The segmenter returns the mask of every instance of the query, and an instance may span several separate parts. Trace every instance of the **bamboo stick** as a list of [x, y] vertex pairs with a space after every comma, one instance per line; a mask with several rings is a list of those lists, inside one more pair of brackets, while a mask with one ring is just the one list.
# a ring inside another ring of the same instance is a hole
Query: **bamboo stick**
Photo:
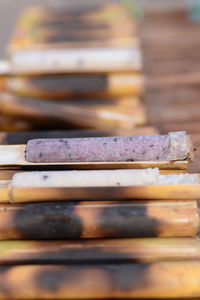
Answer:
[[[158, 167], [162, 169], [186, 169], [189, 160], [193, 161], [193, 144], [190, 137], [184, 132], [175, 132], [167, 135], [143, 137], [115, 137], [72, 139], [56, 139], [32, 140], [28, 142], [27, 147], [24, 145], [0, 146], [0, 161], [1, 167], [6, 167], [11, 166], [15, 167], [26, 166], [40, 166], [44, 165], [70, 168], [70, 167], [94, 169], [102, 168], [139, 168]], [[85, 149], [82, 153], [75, 147], [73, 153], [73, 148], [76, 143], [80, 143], [81, 146], [78, 149]], [[70, 146], [70, 156], [62, 157], [62, 148], [66, 156], [68, 152], [68, 146]], [[99, 147], [104, 147], [104, 157], [101, 150], [99, 153]], [[94, 157], [94, 152], [91, 152], [91, 147], [97, 149]], [[113, 146], [116, 152], [110, 151]], [[127, 145], [124, 150], [125, 143]], [[57, 148], [58, 152], [54, 152]], [[42, 150], [42, 155], [39, 154]], [[123, 152], [124, 159], [121, 153]]]
[[[137, 37], [127, 37], [108, 39], [103, 41], [99, 40], [83, 41], [74, 40], [76, 41], [66, 41], [58, 38], [57, 42], [55, 36], [53, 40], [46, 43], [42, 41], [39, 41], [35, 43], [31, 40], [30, 43], [28, 37], [24, 38], [26, 39], [21, 40], [15, 39], [12, 43], [7, 49], [8, 56], [11, 60], [16, 58], [19, 59], [18, 53], [21, 57], [21, 54], [27, 53], [26, 58], [34, 51], [34, 55], [40, 55], [44, 52], [48, 54], [49, 58], [53, 58], [50, 54], [49, 49], [53, 49], [53, 54], [62, 54], [62, 53], [66, 54], [60, 58], [59, 62], [63, 61], [64, 56], [69, 54], [69, 51], [65, 52], [66, 49], [70, 50], [76, 49], [81, 51], [82, 56], [80, 57], [85, 59], [84, 53], [86, 49], [95, 49], [95, 52], [90, 52], [95, 55], [94, 59], [97, 59], [96, 55], [104, 54], [105, 49], [108, 56], [111, 51], [114, 55], [114, 56], [121, 53], [123, 60], [130, 58], [126, 57], [127, 49], [134, 50], [130, 52], [133, 54], [134, 64], [126, 71], [125, 69], [125, 65], [118, 65], [121, 67], [103, 68], [98, 65], [98, 69], [92, 69], [92, 64], [90, 67], [92, 70], [86, 69], [83, 73], [87, 72], [89, 70], [92, 74], [106, 72], [127, 72], [128, 71], [140, 72], [142, 66], [141, 54], [139, 54], [139, 59], [138, 63], [135, 63], [135, 59], [138, 58], [138, 54], [136, 54], [141, 52], [140, 43]], [[19, 73], [22, 75], [27, 74], [31, 75], [34, 74], [40, 74], [39, 70], [28, 70], [28, 69], [24, 72], [21, 65]], [[52, 74], [63, 73], [67, 73], [69, 71], [63, 69], [59, 67]], [[51, 74], [46, 68], [42, 69], [42, 73], [47, 73]], [[16, 68], [12, 74], [17, 75]], [[84, 64], [89, 61], [87, 57], [87, 61], [84, 59]], [[73, 72], [70, 68], [70, 72], [77, 73], [75, 69]], [[71, 55], [71, 51], [70, 52], [70, 58], [72, 58]], [[64, 59], [65, 65], [67, 61]], [[108, 65], [112, 65], [111, 61]], [[79, 69], [78, 73], [82, 73]], [[124, 49], [126, 51], [120, 51]], [[51, 60], [51, 65], [53, 62]], [[104, 63], [106, 62], [104, 59]]]
[[147, 299], [170, 298], [174, 299], [181, 298], [198, 298], [200, 294], [199, 280], [200, 272], [200, 265], [199, 261], [194, 261], [190, 262], [158, 262], [146, 264], [124, 264], [114, 265], [110, 264], [69, 266], [71, 265], [55, 266], [24, 266], [0, 267], [0, 282], [2, 283], [0, 289], [0, 299], [36, 299], [39, 294], [40, 299], [129, 299]]
[[11, 94], [2, 94], [0, 99], [1, 107], [1, 112], [5, 115], [30, 120], [38, 124], [45, 124], [50, 122], [60, 123], [64, 125], [69, 124], [84, 128], [102, 129], [100, 128], [123, 128], [132, 129], [136, 125], [141, 125], [145, 123], [146, 117], [144, 106], [140, 105], [135, 107], [133, 105], [132, 109], [120, 106], [115, 108], [113, 105], [111, 107], [95, 108], [79, 104], [65, 102], [65, 104], [62, 103], [50, 102], [43, 100], [38, 100], [25, 98], [21, 98]]
[[86, 26], [86, 29], [91, 28], [93, 25], [95, 29], [102, 28], [106, 24], [108, 25], [108, 29], [114, 29], [119, 27], [119, 17], [123, 28], [124, 22], [126, 26], [128, 23], [132, 26], [136, 25], [136, 20], [131, 16], [130, 12], [125, 5], [117, 3], [102, 3], [102, 5], [95, 5], [95, 3], [89, 4], [84, 3], [84, 6], [74, 6], [70, 8], [65, 6], [59, 7], [54, 7], [47, 5], [45, 7], [41, 6], [30, 6], [26, 8], [23, 12], [21, 16], [19, 25], [21, 29], [29, 29], [31, 30], [37, 26], [43, 26], [49, 28], [49, 24], [50, 25], [58, 26], [56, 25], [60, 23], [65, 23], [68, 25], [72, 24], [76, 29], [76, 25], [79, 29], [81, 27], [82, 23]]
[[29, 264], [34, 265], [44, 265], [73, 264], [77, 265], [85, 263], [101, 264], [102, 263], [114, 264], [123, 263], [147, 263], [161, 261], [187, 261], [200, 260], [200, 247], [199, 240], [195, 238], [148, 238], [126, 239], [121, 239], [82, 240], [58, 241], [0, 241], [0, 265], [25, 265]]
[[28, 168], [32, 168], [40, 166], [41, 168], [44, 166], [50, 169], [54, 167], [62, 169], [140, 169], [153, 168], [176, 170], [186, 170], [188, 167], [188, 160], [180, 161], [136, 161], [114, 162], [76, 162], [42, 163], [37, 163], [29, 162], [25, 160], [25, 155], [26, 145], [10, 145], [12, 146], [0, 145], [0, 152], [1, 155], [0, 160], [0, 168], [11, 168], [9, 167], [19, 168], [24, 167]]
[[171, 175], [172, 176], [160, 175], [159, 170], [152, 170], [128, 170], [84, 171], [79, 171], [35, 172], [16, 173], [11, 181], [7, 180], [0, 181], [0, 194], [2, 203], [9, 202], [13, 203], [18, 202], [33, 202], [61, 200], [63, 201], [70, 200], [99, 200], [134, 199], [159, 200], [170, 199], [187, 200], [198, 199], [200, 194], [200, 176], [197, 174], [189, 175], [191, 174]]
[[[35, 26], [32, 30], [29, 30], [24, 39], [27, 43], [27, 39], [30, 44], [41, 43], [58, 43], [64, 41], [68, 43], [72, 43], [77, 44], [77, 42], [81, 43], [96, 42], [102, 42], [103, 45], [109, 41], [115, 40], [114, 41], [126, 39], [136, 38], [133, 33], [133, 28], [127, 27], [127, 31], [124, 31], [125, 27], [121, 28], [121, 31], [119, 27], [113, 28], [109, 28], [105, 31], [103, 31], [103, 28], [94, 29], [93, 31], [90, 27], [87, 27], [87, 24], [82, 23], [83, 27], [82, 29], [77, 27], [73, 26], [73, 20], [72, 23], [68, 22], [58, 23], [56, 26], [51, 26], [51, 24], [48, 26]], [[22, 38], [16, 37], [15, 40], [16, 43], [22, 41], [23, 44]], [[119, 31], [116, 30], [119, 28]], [[67, 23], [69, 27], [67, 27]]]
[[[16, 173], [23, 172], [27, 172], [29, 171], [25, 171], [16, 169], [10, 170], [12, 169], [8, 170], [1, 170], [0, 168], [0, 180], [12, 180], [13, 176]], [[164, 175], [173, 174], [186, 174], [186, 170], [175, 170], [171, 169], [173, 170], [160, 170], [160, 174]]]
[[14, 132], [26, 130], [32, 130], [34, 128], [33, 124], [32, 124], [27, 120], [22, 120], [15, 118], [10, 117], [8, 116], [0, 115], [0, 130], [3, 131]]
[[0, 188], [1, 200], [2, 203], [8, 203], [6, 202], [14, 203], [33, 202], [50, 201], [59, 200], [57, 201], [86, 200], [100, 200], [104, 199], [117, 200], [125, 199], [130, 200], [137, 199], [154, 200], [189, 200], [198, 199], [200, 195], [200, 185], [196, 184], [178, 185], [161, 185], [137, 187], [138, 186], [128, 187], [102, 187], [94, 188], [96, 187], [66, 188], [61, 188], [63, 187], [55, 188], [51, 187], [47, 188], [43, 187], [38, 188], [18, 187], [12, 189], [12, 194], [8, 196], [9, 189], [3, 186]]
[[197, 174], [171, 174], [171, 176], [161, 175], [157, 169], [153, 170], [126, 170], [70, 171], [65, 171], [49, 172], [45, 171], [31, 172], [25, 172], [15, 173], [12, 180], [4, 180], [0, 181], [0, 194], [2, 203], [54, 201], [85, 200], [114, 200], [127, 199], [131, 200], [135, 199], [158, 200], [169, 200], [173, 199], [182, 200], [189, 200], [198, 199], [200, 194], [200, 176]]
[[41, 131], [34, 131], [12, 132], [0, 132], [0, 144], [3, 145], [11, 145], [24, 144], [28, 142], [28, 140], [32, 139], [43, 138], [70, 138], [93, 137], [98, 137], [103, 136], [101, 137], [110, 136], [142, 136], [149, 135], [147, 136], [159, 134], [155, 127], [149, 126], [142, 126], [144, 127], [139, 127], [129, 130], [118, 129], [99, 131], [101, 130], [63, 130]]
[[82, 75], [58, 75], [23, 77], [24, 76], [12, 77], [8, 78], [4, 84], [4, 88], [12, 92], [25, 96], [30, 97], [34, 97], [52, 99], [65, 99], [69, 97], [117, 97], [139, 95], [142, 93], [144, 80], [142, 76], [137, 74], [122, 74], [107, 74], [95, 75], [97, 74], [89, 75], [86, 74]]
[[[111, 46], [116, 45], [122, 45], [121, 40], [125, 38], [124, 46], [128, 46], [135, 38], [136, 34], [136, 22], [131, 15], [130, 10], [123, 5], [115, 4], [104, 4], [102, 7], [95, 8], [90, 5], [87, 11], [84, 6], [84, 10], [76, 11], [71, 11], [63, 7], [63, 11], [58, 13], [57, 9], [47, 6], [45, 9], [45, 22], [43, 18], [44, 10], [40, 7], [30, 8], [25, 11], [20, 18], [9, 48], [9, 51], [14, 51], [17, 49], [23, 49], [26, 47], [33, 47], [34, 44], [54, 43], [54, 46], [59, 45], [63, 41], [67, 42], [65, 46], [69, 47], [71, 42], [72, 46], [83, 45], [84, 39], [92, 41], [92, 43], [87, 42], [87, 46], [105, 46], [109, 40]], [[103, 43], [97, 44], [96, 41], [102, 39]]]
[[55, 167], [58, 169], [139, 169], [154, 168], [156, 167], [160, 169], [169, 170], [167, 169], [174, 170], [186, 170], [188, 167], [188, 160], [180, 161], [135, 161], [113, 162], [73, 162], [37, 163], [29, 162], [25, 160], [25, 155], [26, 145], [0, 145], [0, 168], [8, 169], [13, 168], [21, 168], [25, 167], [26, 169], [31, 168], [38, 168], [38, 166], [43, 167], [50, 170]]
[[118, 202], [104, 202], [66, 203], [62, 202], [46, 203], [12, 204], [7, 205], [3, 204], [0, 205], [1, 216], [0, 221], [0, 240], [20, 240], [22, 239], [43, 240], [80, 239], [107, 238], [150, 237], [192, 237], [197, 235], [199, 231], [199, 212], [196, 201], [154, 201], [146, 202], [142, 201], [138, 202]]
[[121, 48], [109, 47], [103, 49], [97, 47], [95, 48], [79, 48], [69, 49], [71, 48], [63, 49], [47, 49], [40, 47], [40, 49], [32, 49], [18, 50], [12, 53], [9, 58], [10, 70], [12, 75], [21, 74], [46, 74], [69, 73], [95, 73], [118, 72], [136, 72], [141, 71], [142, 65], [141, 52], [138, 47], [130, 47], [122, 46]]

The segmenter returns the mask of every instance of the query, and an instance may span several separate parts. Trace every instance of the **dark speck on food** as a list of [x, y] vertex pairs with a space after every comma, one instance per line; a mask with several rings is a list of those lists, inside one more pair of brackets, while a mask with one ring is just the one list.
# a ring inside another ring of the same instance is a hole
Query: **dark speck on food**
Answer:
[[114, 141], [117, 142], [118, 140], [118, 138], [114, 138]]
[[129, 161], [134, 161], [134, 159], [127, 159], [126, 161], [128, 162]]
[[144, 151], [143, 150], [142, 155], [145, 155], [146, 151]]
[[67, 155], [70, 157], [73, 155], [70, 153]]
[[120, 186], [120, 182], [115, 183], [118, 185], [116, 186]]
[[153, 143], [152, 145], [151, 143], [150, 147], [154, 147]]
[[39, 154], [39, 158], [40, 158], [44, 155], [43, 154], [41, 151]]
[[159, 156], [157, 156], [156, 159], [159, 160]]
[[104, 144], [103, 142], [103, 145], [107, 145], [106, 141]]
[[132, 152], [134, 153], [135, 151], [133, 148]]
[[65, 141], [65, 145], [68, 145], [68, 141]]
[[80, 57], [77, 61], [77, 65], [80, 67], [84, 65], [84, 60], [81, 58]]
[[133, 139], [133, 137], [129, 137], [129, 140], [132, 141]]
[[37, 143], [37, 145], [41, 143], [41, 141], [37, 141], [36, 145]]
[[46, 175], [43, 175], [42, 179], [43, 177], [43, 180], [45, 180], [50, 176]]

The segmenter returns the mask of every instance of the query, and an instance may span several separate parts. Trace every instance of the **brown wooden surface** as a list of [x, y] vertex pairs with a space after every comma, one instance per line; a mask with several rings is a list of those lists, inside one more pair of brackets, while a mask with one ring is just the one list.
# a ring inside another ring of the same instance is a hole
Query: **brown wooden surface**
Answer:
[[196, 162], [192, 164], [189, 170], [197, 173], [200, 169], [200, 151], [199, 153], [200, 144], [198, 136], [200, 131], [200, 104], [199, 100], [200, 96], [200, 75], [199, 70], [200, 48], [199, 38], [200, 32], [200, 25], [197, 23], [192, 23], [188, 16], [187, 11], [179, 10], [163, 11], [147, 13], [141, 28], [142, 45], [144, 57], [144, 62], [145, 74], [147, 78], [147, 82], [146, 91], [144, 97], [144, 101], [147, 107], [148, 122], [158, 128], [162, 133], [177, 130], [185, 130], [190, 134], [194, 134], [195, 148], [197, 148], [196, 157]]
[[114, 44], [121, 45], [124, 39], [127, 46], [126, 38], [133, 40], [136, 33], [136, 24], [132, 17], [132, 16], [126, 5], [115, 3], [117, 2], [100, 3], [94, 2], [89, 5], [75, 5], [71, 9], [63, 2], [62, 7], [58, 5], [53, 7], [43, 5], [43, 6], [30, 7], [24, 11], [17, 26], [9, 47], [9, 51], [16, 49], [32, 48], [34, 45], [39, 46], [47, 44], [57, 46], [64, 42], [68, 48], [70, 44], [73, 47], [84, 43], [88, 46], [94, 45], [103, 46], [108, 42], [112, 45]]

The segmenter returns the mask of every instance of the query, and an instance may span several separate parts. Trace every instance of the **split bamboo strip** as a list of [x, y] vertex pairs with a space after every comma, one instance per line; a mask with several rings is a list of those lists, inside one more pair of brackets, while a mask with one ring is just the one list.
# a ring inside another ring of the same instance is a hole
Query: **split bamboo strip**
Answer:
[[[17, 170], [19, 169], [1, 170], [0, 168], [0, 180], [12, 180], [13, 176], [16, 173], [23, 172], [27, 172], [29, 171]], [[173, 174], [186, 174], [186, 170], [172, 170], [174, 169], [170, 170], [169, 169], [165, 170], [160, 170], [160, 174], [164, 175]]]
[[49, 170], [55, 169], [116, 169], [139, 169], [154, 168], [156, 167], [160, 169], [169, 170], [186, 170], [188, 167], [188, 160], [180, 161], [136, 161], [112, 162], [76, 162], [42, 163], [37, 163], [29, 162], [25, 160], [25, 155], [26, 145], [0, 145], [0, 169], [21, 168], [27, 168], [38, 169], [38, 165], [41, 168], [45, 168]]
[[200, 176], [197, 174], [181, 174], [161, 175], [158, 169], [149, 169], [145, 170], [107, 170], [67, 171], [58, 171], [54, 172], [50, 171], [26, 172], [15, 173], [11, 180], [4, 180], [0, 181], [0, 194], [2, 203], [9, 202], [35, 202], [60, 200], [64, 201], [68, 200], [114, 200], [127, 199], [131, 200], [135, 199], [158, 200], [170, 199], [187, 200], [198, 199], [200, 196]]

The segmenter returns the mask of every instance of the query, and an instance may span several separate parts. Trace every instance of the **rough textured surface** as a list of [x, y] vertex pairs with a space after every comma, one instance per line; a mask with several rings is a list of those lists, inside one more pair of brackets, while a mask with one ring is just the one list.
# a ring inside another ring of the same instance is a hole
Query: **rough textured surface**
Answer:
[[112, 162], [119, 161], [146, 161], [179, 160], [192, 159], [193, 157], [192, 151], [193, 147], [192, 142], [185, 132], [178, 132], [174, 133], [170, 133], [167, 135], [143, 136], [137, 136], [129, 137], [125, 136], [117, 137], [87, 138], [63, 139], [40, 139], [30, 140], [27, 145], [26, 152], [26, 160], [30, 162], [42, 163], [65, 162], [104, 162], [108, 161]]
[[196, 174], [180, 174], [160, 175], [158, 167], [154, 169], [130, 170], [105, 170], [69, 171], [46, 171], [26, 172], [22, 172], [14, 174], [12, 182], [12, 187], [91, 187], [96, 186], [100, 187], [113, 186], [136, 186], [147, 185], [190, 184], [200, 184], [200, 177]]

